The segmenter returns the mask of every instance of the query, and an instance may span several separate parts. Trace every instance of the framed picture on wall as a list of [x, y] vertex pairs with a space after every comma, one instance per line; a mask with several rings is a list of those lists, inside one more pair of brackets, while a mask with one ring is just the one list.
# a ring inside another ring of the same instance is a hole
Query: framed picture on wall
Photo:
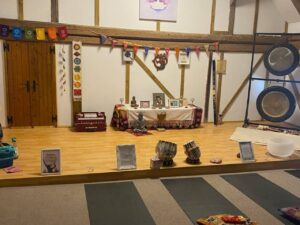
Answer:
[[140, 108], [150, 108], [150, 101], [140, 101]]
[[189, 65], [190, 63], [189, 54], [188, 56], [186, 52], [179, 52], [178, 60], [178, 64], [181, 65]]
[[51, 149], [42, 149], [41, 152], [41, 174], [44, 175], [56, 175], [61, 173], [61, 164], [60, 149], [58, 148], [55, 148]]
[[177, 18], [177, 14], [178, 0], [140, 0], [139, 3], [139, 16], [140, 20], [153, 20], [168, 21], [172, 21], [176, 22]]
[[153, 93], [153, 106], [156, 107], [165, 107], [165, 94], [163, 93]]

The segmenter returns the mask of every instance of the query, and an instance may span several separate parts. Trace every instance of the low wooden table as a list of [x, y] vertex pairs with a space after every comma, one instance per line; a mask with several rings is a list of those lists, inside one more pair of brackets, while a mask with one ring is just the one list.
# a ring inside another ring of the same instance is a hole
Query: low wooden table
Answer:
[[[200, 127], [201, 123], [202, 113], [202, 109], [194, 105], [190, 105], [186, 107], [172, 108], [134, 108], [129, 105], [125, 105], [117, 104], [114, 109], [113, 116], [111, 122], [111, 126], [123, 131], [127, 129], [131, 129], [134, 125], [134, 123], [137, 119], [140, 112], [143, 113], [146, 124], [147, 129], [156, 129], [159, 125], [167, 129], [195, 128]], [[162, 112], [166, 114], [165, 120], [159, 124], [158, 117]]]

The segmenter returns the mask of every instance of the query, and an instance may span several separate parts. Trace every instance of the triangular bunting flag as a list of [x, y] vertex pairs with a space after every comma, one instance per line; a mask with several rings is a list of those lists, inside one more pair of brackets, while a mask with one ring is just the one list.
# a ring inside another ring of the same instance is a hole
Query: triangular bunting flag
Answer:
[[145, 45], [144, 49], [144, 53], [146, 57], [147, 56], [149, 51], [149, 47], [146, 47]]
[[48, 30], [48, 35], [49, 39], [54, 40], [57, 38], [57, 34], [56, 31], [57, 33], [56, 27], [49, 27]]
[[133, 47], [133, 51], [136, 56], [139, 46], [138, 45], [134, 45]]
[[208, 57], [209, 57], [209, 45], [204, 45], [205, 50]]
[[197, 55], [197, 57], [199, 57], [200, 51], [200, 47], [199, 46], [195, 48], [195, 51]]
[[68, 32], [66, 27], [64, 26], [60, 27], [57, 28], [59, 37], [61, 39], [66, 39], [68, 36]]
[[123, 46], [125, 50], [128, 48], [128, 43], [127, 42], [123, 42]]
[[29, 40], [33, 40], [34, 38], [34, 33], [33, 29], [27, 28], [29, 29], [25, 29], [25, 39]]
[[0, 36], [4, 37], [8, 37], [9, 35], [9, 27], [6, 25], [0, 25]]
[[168, 58], [169, 54], [170, 48], [165, 48], [165, 52]]
[[46, 39], [45, 32], [45, 28], [36, 28], [36, 39], [39, 40], [45, 40]]
[[114, 46], [119, 42], [117, 40], [112, 40], [111, 43], [112, 48], [116, 47]]
[[191, 49], [190, 48], [186, 48], [186, 52], [187, 56], [189, 56]]
[[219, 53], [219, 42], [216, 42], [215, 41], [214, 46], [216, 53]]
[[12, 31], [12, 35], [14, 39], [22, 39], [23, 35], [22, 29], [19, 27], [13, 27]]
[[160, 48], [159, 47], [155, 47], [155, 55], [158, 55], [160, 50]]
[[175, 48], [175, 53], [177, 60], [179, 56], [179, 48]]
[[103, 44], [107, 41], [107, 36], [103, 35], [100, 35], [100, 43]]

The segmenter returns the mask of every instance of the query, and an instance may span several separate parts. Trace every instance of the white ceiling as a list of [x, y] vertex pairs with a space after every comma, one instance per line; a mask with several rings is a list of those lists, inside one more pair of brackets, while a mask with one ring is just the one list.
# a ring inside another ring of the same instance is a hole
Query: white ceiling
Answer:
[[275, 5], [278, 10], [278, 11], [284, 20], [290, 23], [300, 22], [300, 15], [294, 5], [291, 0], [273, 0], [273, 1]]

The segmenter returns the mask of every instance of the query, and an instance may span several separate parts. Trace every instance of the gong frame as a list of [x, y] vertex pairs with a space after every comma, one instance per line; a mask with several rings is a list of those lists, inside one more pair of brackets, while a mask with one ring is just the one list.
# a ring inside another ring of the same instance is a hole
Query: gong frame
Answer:
[[[255, 33], [253, 38], [252, 55], [250, 70], [249, 76], [249, 80], [247, 100], [246, 108], [243, 127], [248, 127], [249, 125], [253, 125], [257, 126], [260, 125], [272, 127], [284, 130], [295, 130], [300, 131], [300, 124], [299, 126], [285, 122], [274, 122], [265, 120], [259, 121], [255, 120], [251, 120], [249, 117], [250, 102], [251, 94], [251, 88], [253, 81], [275, 82], [277, 86], [279, 84], [283, 86], [287, 83], [300, 83], [300, 80], [286, 80], [286, 76], [288, 76], [288, 74], [283, 76], [279, 76], [275, 74], [272, 75], [274, 75], [279, 78], [261, 78], [253, 77], [255, 71], [254, 70], [254, 58], [256, 50], [257, 45], [256, 41], [257, 37], [266, 36], [273, 36], [282, 37], [285, 41], [281, 43], [284, 44], [290, 44], [291, 39], [292, 40], [300, 40], [300, 33]], [[274, 46], [279, 44], [278, 43], [269, 43], [270, 49]], [[297, 106], [295, 110], [296, 112], [297, 108]], [[269, 72], [272, 74], [270, 70]], [[264, 65], [264, 63], [261, 64]]]

